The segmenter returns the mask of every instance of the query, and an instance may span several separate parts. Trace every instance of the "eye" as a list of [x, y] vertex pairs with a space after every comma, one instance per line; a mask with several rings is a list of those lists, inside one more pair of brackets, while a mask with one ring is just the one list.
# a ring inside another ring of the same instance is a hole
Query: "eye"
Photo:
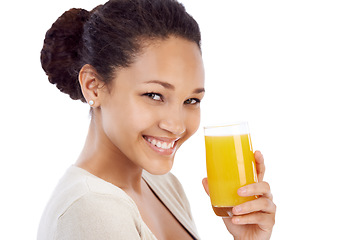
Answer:
[[148, 97], [153, 100], [158, 101], [162, 101], [163, 99], [162, 95], [157, 93], [147, 93], [143, 94], [143, 95]]
[[184, 104], [194, 105], [200, 103], [200, 99], [195, 98], [191, 98], [186, 100], [185, 99]]

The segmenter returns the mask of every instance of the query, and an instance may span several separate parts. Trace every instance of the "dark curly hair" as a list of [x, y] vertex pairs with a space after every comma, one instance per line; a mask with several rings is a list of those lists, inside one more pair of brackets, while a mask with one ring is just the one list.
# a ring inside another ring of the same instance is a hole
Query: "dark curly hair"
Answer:
[[47, 32], [41, 54], [41, 60], [42, 66], [51, 83], [56, 85], [60, 91], [69, 94], [72, 99], [79, 99], [85, 103], [85, 99], [82, 94], [80, 85], [77, 78], [80, 70], [86, 64], [92, 65], [106, 84], [111, 82], [115, 68], [120, 67], [126, 68], [133, 62], [135, 57], [140, 53], [145, 42], [149, 40], [165, 39], [171, 36], [180, 37], [196, 43], [200, 47], [201, 36], [198, 24], [186, 11], [183, 5], [174, 0], [110, 0], [106, 4], [98, 6], [90, 12], [83, 9], [70, 9], [61, 15]]

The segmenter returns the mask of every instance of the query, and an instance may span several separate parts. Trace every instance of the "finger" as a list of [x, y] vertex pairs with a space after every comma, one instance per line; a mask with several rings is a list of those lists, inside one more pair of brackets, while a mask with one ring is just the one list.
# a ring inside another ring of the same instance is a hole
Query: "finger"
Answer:
[[244, 203], [234, 207], [232, 211], [234, 215], [243, 215], [254, 212], [260, 212], [272, 214], [276, 212], [276, 205], [273, 203], [271, 199], [263, 197], [250, 201]]
[[204, 178], [202, 181], [202, 182], [204, 189], [209, 196], [209, 194], [208, 182], [207, 178]]
[[232, 223], [237, 225], [256, 224], [262, 229], [265, 231], [271, 231], [271, 230], [275, 223], [275, 214], [271, 214], [259, 212], [255, 212], [257, 213], [246, 214], [248, 215], [236, 216], [232, 217]]
[[263, 196], [272, 200], [273, 198], [270, 188], [270, 186], [267, 182], [263, 181], [261, 182], [255, 183], [247, 185], [243, 187], [239, 188], [237, 192], [239, 196], [244, 196], [242, 197], [249, 196], [254, 196], [258, 195]]
[[254, 155], [256, 163], [256, 166], [258, 178], [259, 181], [262, 181], [264, 177], [265, 171], [264, 157], [263, 156], [260, 151], [256, 150], [258, 151], [255, 151]]

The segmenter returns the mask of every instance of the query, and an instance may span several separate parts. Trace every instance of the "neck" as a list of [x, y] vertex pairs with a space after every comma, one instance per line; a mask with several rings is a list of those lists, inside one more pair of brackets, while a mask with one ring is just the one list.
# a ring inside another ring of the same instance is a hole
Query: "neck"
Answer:
[[101, 121], [94, 114], [91, 120], [85, 144], [81, 153], [75, 165], [84, 169], [96, 176], [119, 187], [125, 191], [130, 191], [141, 192], [142, 168], [136, 165], [129, 159], [111, 142], [103, 131]]

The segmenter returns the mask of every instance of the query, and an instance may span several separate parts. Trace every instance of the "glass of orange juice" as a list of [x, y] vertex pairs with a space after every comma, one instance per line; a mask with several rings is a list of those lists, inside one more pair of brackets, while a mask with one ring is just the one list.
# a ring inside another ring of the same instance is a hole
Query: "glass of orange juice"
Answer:
[[246, 185], [257, 182], [257, 176], [256, 165], [247, 121], [235, 124], [222, 126], [216, 126], [204, 127], [206, 154], [206, 160], [208, 183], [211, 202], [214, 211], [217, 216], [226, 217], [232, 217], [232, 207], [248, 201], [254, 200], [257, 196], [241, 197], [236, 193], [238, 189]]

